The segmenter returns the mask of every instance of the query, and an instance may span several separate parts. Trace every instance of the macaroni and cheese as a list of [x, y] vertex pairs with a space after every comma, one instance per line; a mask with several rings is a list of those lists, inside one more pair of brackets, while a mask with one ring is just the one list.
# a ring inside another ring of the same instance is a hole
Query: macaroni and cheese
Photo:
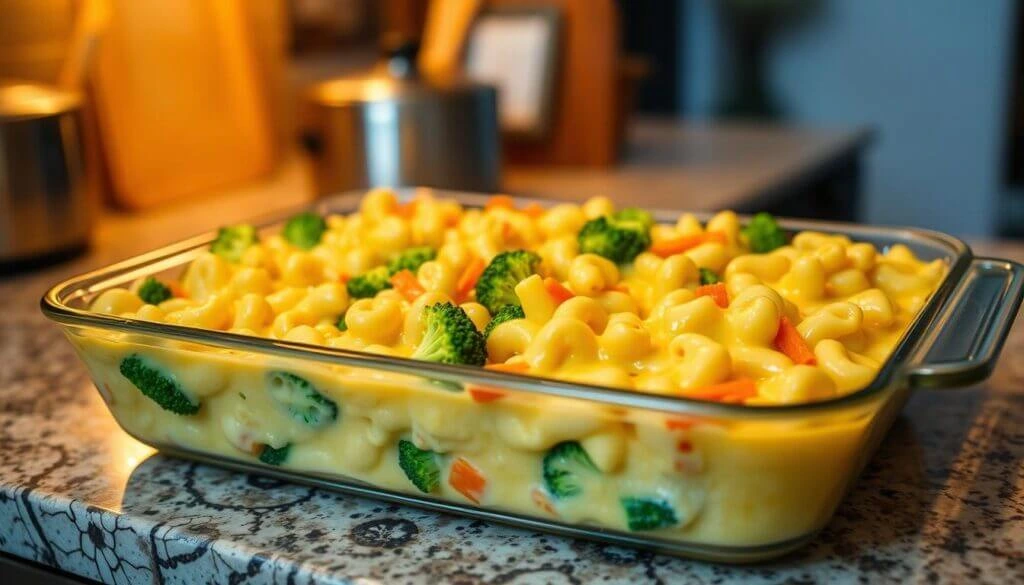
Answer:
[[[765, 213], [745, 222], [732, 212], [720, 212], [705, 223], [686, 213], [671, 224], [658, 224], [642, 209], [617, 209], [607, 197], [543, 208], [498, 196], [480, 210], [421, 192], [405, 203], [383, 188], [366, 194], [358, 211], [347, 215], [299, 214], [273, 235], [259, 234], [249, 226], [230, 226], [175, 279], [141, 279], [131, 287], [105, 290], [92, 301], [91, 310], [127, 318], [563, 380], [707, 401], [766, 406], [825, 400], [866, 388], [947, 272], [943, 260], [924, 261], [900, 244], [884, 250], [839, 235], [811, 232], [787, 234]], [[340, 366], [286, 363], [173, 342], [157, 344], [85, 335], [71, 336], [116, 416], [129, 431], [148, 440], [314, 473], [353, 478], [388, 488], [533, 515], [706, 543], [756, 545], [794, 538], [826, 520], [856, 462], [870, 418], [864, 413], [821, 427], [751, 422], [741, 425], [614, 409], [493, 388], [474, 388]]]

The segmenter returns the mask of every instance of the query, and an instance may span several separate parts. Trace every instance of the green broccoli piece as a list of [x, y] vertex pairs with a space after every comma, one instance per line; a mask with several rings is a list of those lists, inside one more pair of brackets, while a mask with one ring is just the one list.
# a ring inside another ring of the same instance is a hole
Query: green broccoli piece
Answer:
[[256, 229], [252, 225], [244, 224], [240, 224], [232, 226], [219, 228], [216, 239], [211, 243], [210, 250], [213, 254], [217, 255], [230, 262], [238, 262], [246, 249], [258, 242]]
[[352, 278], [348, 281], [346, 285], [349, 296], [356, 299], [363, 298], [371, 298], [381, 291], [393, 287], [389, 280], [390, 276], [387, 267], [381, 266], [363, 273]]
[[288, 457], [292, 445], [290, 443], [283, 445], [283, 447], [276, 449], [268, 445], [264, 445], [258, 457], [259, 461], [269, 465], [279, 466], [283, 464]]
[[279, 371], [272, 371], [267, 373], [265, 378], [269, 395], [276, 404], [289, 414], [291, 418], [312, 428], [321, 428], [333, 422], [338, 418], [339, 410], [336, 403], [319, 392], [313, 384], [303, 378], [287, 372]]
[[575, 496], [583, 492], [581, 479], [588, 475], [595, 475], [600, 473], [596, 466], [581, 445], [575, 441], [566, 441], [556, 445], [545, 454], [542, 463], [542, 475], [544, 484], [548, 492], [556, 499], [561, 499]]
[[146, 304], [157, 305], [167, 300], [172, 297], [171, 289], [160, 281], [153, 277], [147, 277], [138, 288], [137, 294]]
[[514, 289], [520, 282], [535, 273], [541, 262], [541, 258], [535, 253], [523, 250], [501, 252], [493, 258], [484, 270], [477, 282], [475, 288], [477, 301], [486, 307], [492, 315], [496, 315], [504, 307], [510, 305], [521, 305]]
[[146, 396], [154, 401], [162, 408], [173, 413], [181, 415], [193, 415], [199, 411], [200, 405], [185, 392], [173, 377], [165, 373], [157, 366], [139, 354], [130, 354], [120, 362], [120, 373]]
[[713, 270], [706, 268], [699, 268], [699, 280], [701, 285], [708, 285], [715, 284], [721, 282], [721, 278]]
[[440, 484], [441, 471], [434, 452], [417, 448], [411, 441], [399, 440], [398, 447], [399, 466], [416, 488], [425, 493], [429, 493], [435, 490]]
[[629, 216], [625, 219], [618, 219], [614, 217], [602, 216], [586, 222], [577, 236], [580, 253], [594, 253], [620, 264], [628, 263], [651, 245], [650, 226], [643, 221]]
[[767, 253], [786, 245], [786, 234], [770, 213], [762, 212], [754, 216], [742, 231], [746, 237], [751, 251], [758, 253]]
[[285, 225], [282, 232], [284, 238], [293, 245], [306, 250], [311, 249], [319, 243], [323, 234], [327, 228], [325, 220], [320, 215], [313, 212], [303, 212], [290, 218]]
[[634, 531], [659, 529], [675, 525], [679, 522], [675, 512], [669, 503], [659, 499], [635, 497], [623, 497], [619, 501], [625, 512], [629, 529]]
[[625, 223], [634, 222], [644, 230], [649, 232], [654, 225], [654, 219], [651, 213], [640, 208], [631, 207], [625, 208], [613, 214], [612, 217], [615, 221]]
[[525, 319], [525, 313], [521, 306], [517, 305], [506, 305], [497, 312], [485, 328], [483, 332], [483, 337], [486, 340], [494, 329], [499, 325], [505, 322], [518, 319]]
[[341, 314], [337, 319], [335, 325], [338, 330], [342, 332], [347, 331], [348, 327], [345, 321], [345, 314]]
[[481, 366], [486, 362], [486, 351], [484, 338], [462, 308], [450, 303], [438, 303], [424, 308], [425, 333], [421, 342], [411, 357], [415, 359], [439, 363]]
[[387, 263], [387, 270], [391, 276], [403, 270], [408, 270], [415, 274], [416, 272], [423, 263], [433, 260], [436, 256], [436, 251], [428, 246], [420, 246], [406, 249]]
[[436, 379], [426, 379], [429, 385], [442, 389], [449, 392], [458, 393], [463, 391], [463, 385], [458, 382], [448, 380]]

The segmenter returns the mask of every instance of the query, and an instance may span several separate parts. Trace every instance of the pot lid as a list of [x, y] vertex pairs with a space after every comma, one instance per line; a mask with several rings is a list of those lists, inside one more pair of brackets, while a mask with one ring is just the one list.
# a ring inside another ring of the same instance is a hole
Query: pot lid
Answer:
[[79, 107], [81, 100], [80, 94], [61, 90], [55, 87], [26, 81], [0, 81], [0, 121], [6, 121], [55, 115], [71, 111]]
[[331, 79], [311, 86], [306, 95], [313, 101], [324, 105], [338, 106], [390, 101], [410, 101], [443, 97], [447, 95], [458, 95], [491, 89], [487, 86], [462, 79], [454, 80], [443, 84], [431, 82], [420, 77], [416, 69], [415, 60], [417, 50], [415, 46], [404, 45], [395, 50], [387, 52], [387, 56], [368, 74]]

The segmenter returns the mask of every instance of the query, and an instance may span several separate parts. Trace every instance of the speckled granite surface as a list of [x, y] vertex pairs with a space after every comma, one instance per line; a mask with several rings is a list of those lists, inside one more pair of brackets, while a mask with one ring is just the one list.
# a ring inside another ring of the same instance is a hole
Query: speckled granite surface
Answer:
[[[911, 400], [880, 450], [824, 532], [808, 547], [775, 563], [746, 567], [713, 565], [560, 538], [406, 508], [220, 470], [155, 454], [119, 430], [60, 332], [38, 312], [37, 302], [45, 287], [66, 276], [161, 242], [138, 238], [134, 250], [100, 248], [74, 264], [0, 282], [4, 311], [0, 312], [0, 550], [105, 582], [344, 583], [681, 583], [881, 583], [896, 582], [1001, 583], [1024, 582], [1024, 360], [1024, 323], [1018, 323], [991, 381], [971, 389], [920, 392]], [[1024, 259], [1024, 246], [997, 250], [1005, 255]]]

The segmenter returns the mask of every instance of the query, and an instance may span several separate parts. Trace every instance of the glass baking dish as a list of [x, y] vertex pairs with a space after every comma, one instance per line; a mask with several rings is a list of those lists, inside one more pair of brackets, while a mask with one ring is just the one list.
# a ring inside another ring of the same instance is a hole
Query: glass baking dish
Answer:
[[[984, 379], [992, 369], [1022, 299], [1022, 266], [1010, 261], [973, 257], [969, 248], [957, 238], [929, 231], [783, 219], [785, 229], [839, 233], [883, 247], [903, 243], [925, 260], [943, 258], [949, 272], [868, 388], [834, 400], [787, 406], [749, 406], [715, 403], [498, 372], [96, 314], [86, 310], [91, 300], [104, 291], [150, 275], [175, 275], [216, 236], [208, 233], [57, 284], [41, 300], [43, 313], [63, 327], [116, 420], [131, 436], [168, 454], [400, 503], [555, 533], [710, 560], [748, 562], [778, 556], [801, 546], [826, 524], [914, 388], [962, 385]], [[420, 493], [400, 475], [394, 440], [409, 429], [401, 425], [434, 429], [470, 450], [487, 448], [486, 460], [499, 480], [487, 489], [502, 490], [501, 477], [539, 483], [544, 452], [554, 441], [582, 440], [627, 467], [634, 461], [647, 461], [672, 470], [659, 489], [673, 492], [673, 524], [623, 520], [621, 506], [645, 511], [656, 499], [623, 498], [611, 474], [592, 480], [595, 500], [560, 514], [537, 492], [507, 495], [502, 506], [494, 506], [445, 487], [431, 495]], [[284, 466], [271, 466], [227, 443], [216, 416], [233, 400], [262, 391], [269, 370], [303, 376], [350, 414], [344, 433], [313, 437], [324, 444]], [[193, 416], [161, 424], [157, 406], [138, 393], [117, 370], [120, 359], [137, 352], [181, 368], [175, 375], [220, 389], [219, 398]], [[355, 211], [361, 194], [342, 194], [310, 207], [321, 213]], [[439, 197], [454, 197], [467, 207], [483, 206], [487, 195], [438, 192]], [[261, 234], [273, 233], [290, 213], [258, 223]], [[409, 418], [390, 427], [379, 422], [399, 410]], [[471, 401], [471, 392], [502, 396], [499, 401]], [[680, 212], [655, 211], [658, 221], [672, 222]]]

